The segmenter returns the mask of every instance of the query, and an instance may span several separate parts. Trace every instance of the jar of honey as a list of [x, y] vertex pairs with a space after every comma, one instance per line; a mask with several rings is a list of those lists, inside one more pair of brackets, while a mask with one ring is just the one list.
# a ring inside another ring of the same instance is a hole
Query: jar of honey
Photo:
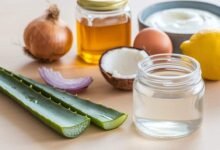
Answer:
[[99, 60], [101, 56], [106, 50], [111, 49], [116, 47], [127, 46], [131, 46], [131, 20], [130, 9], [128, 5], [128, 0], [77, 0], [77, 4], [76, 13], [77, 18], [76, 22], [77, 26], [77, 52], [80, 57], [86, 62], [92, 64], [98, 64]]

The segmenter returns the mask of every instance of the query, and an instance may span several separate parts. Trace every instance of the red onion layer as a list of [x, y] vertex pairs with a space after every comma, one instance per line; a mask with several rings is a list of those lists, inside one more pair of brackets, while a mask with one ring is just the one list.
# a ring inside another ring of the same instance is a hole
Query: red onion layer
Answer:
[[54, 71], [50, 68], [43, 67], [39, 68], [39, 73], [41, 77], [45, 82], [46, 83], [51, 86], [55, 88], [69, 92], [73, 94], [75, 94], [81, 92], [87, 88], [93, 81], [92, 77], [85, 77], [73, 79], [66, 79], [62, 76], [60, 72]]

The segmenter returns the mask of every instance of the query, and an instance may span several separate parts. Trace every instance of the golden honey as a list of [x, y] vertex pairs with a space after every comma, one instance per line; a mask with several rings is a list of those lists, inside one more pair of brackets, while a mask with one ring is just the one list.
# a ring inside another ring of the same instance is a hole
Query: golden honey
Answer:
[[[99, 19], [93, 20], [92, 25], [89, 25], [88, 21], [86, 20], [77, 21], [77, 41], [78, 49], [77, 47], [78, 54], [84, 61], [88, 63], [97, 64], [101, 56], [106, 50], [111, 49], [117, 47], [126, 46], [130, 46], [131, 42], [131, 30], [130, 32], [131, 24], [129, 17], [125, 19], [123, 15], [119, 17], [113, 18]], [[108, 23], [112, 23], [109, 26]]]
[[116, 47], [129, 46], [131, 45], [131, 15], [130, 8], [128, 4], [128, 0], [110, 0], [106, 1], [102, 0], [77, 0], [76, 11], [76, 15], [77, 37], [77, 51], [78, 55], [86, 62], [92, 64], [98, 64], [100, 58], [103, 53], [108, 50]]

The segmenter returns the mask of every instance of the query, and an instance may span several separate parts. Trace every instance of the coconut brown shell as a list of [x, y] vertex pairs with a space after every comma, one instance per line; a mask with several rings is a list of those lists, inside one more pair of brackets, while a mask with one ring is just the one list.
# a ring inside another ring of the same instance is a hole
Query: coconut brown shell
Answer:
[[99, 67], [101, 72], [103, 76], [107, 81], [107, 82], [111, 84], [114, 88], [122, 90], [126, 90], [128, 91], [133, 89], [133, 83], [134, 79], [122, 79], [113, 77], [112, 74], [109, 73], [104, 71], [102, 67], [101, 66], [102, 59], [104, 55], [110, 51], [115, 50], [113, 49], [126, 48], [130, 48], [139, 50], [143, 50], [141, 49], [140, 49], [132, 47], [115, 47], [117, 48], [110, 49], [108, 50], [104, 53], [102, 55], [99, 62]]
[[123, 79], [112, 77], [113, 76], [109, 73], [104, 72], [102, 68], [101, 71], [101, 72], [104, 77], [108, 82], [109, 83], [115, 88], [122, 90], [132, 90], [133, 84], [134, 79]]

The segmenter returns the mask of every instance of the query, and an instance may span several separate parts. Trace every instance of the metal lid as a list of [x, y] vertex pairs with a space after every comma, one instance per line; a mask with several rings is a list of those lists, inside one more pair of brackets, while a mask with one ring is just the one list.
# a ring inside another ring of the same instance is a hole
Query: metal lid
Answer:
[[114, 10], [119, 9], [125, 6], [128, 2], [128, 0], [77, 0], [78, 5], [79, 5], [84, 8], [90, 10], [105, 11]]

